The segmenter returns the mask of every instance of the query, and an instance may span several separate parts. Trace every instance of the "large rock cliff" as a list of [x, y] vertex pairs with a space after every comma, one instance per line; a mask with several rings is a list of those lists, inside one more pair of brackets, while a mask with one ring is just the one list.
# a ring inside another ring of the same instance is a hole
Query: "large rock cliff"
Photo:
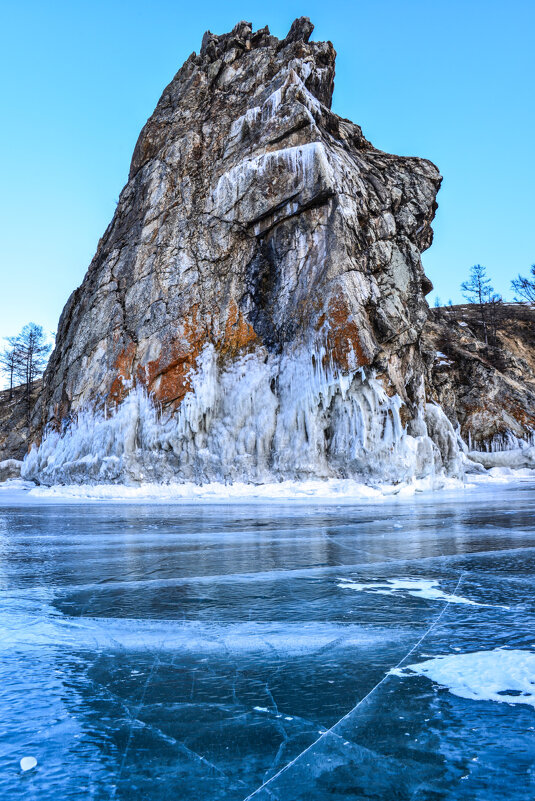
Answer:
[[423, 475], [442, 467], [454, 473], [459, 465], [454, 433], [438, 407], [425, 406], [424, 367], [419, 342], [428, 309], [424, 296], [432, 286], [423, 271], [419, 254], [430, 245], [440, 174], [430, 161], [385, 154], [366, 141], [359, 126], [330, 111], [336, 54], [330, 42], [308, 42], [313, 26], [301, 17], [282, 41], [244, 21], [222, 37], [206, 32], [199, 55], [191, 55], [168, 86], [137, 141], [127, 184], [82, 285], [74, 292], [63, 311], [38, 410], [44, 440], [29, 458], [25, 474], [42, 481], [173, 480], [265, 480], [288, 477], [357, 475], [372, 480]]

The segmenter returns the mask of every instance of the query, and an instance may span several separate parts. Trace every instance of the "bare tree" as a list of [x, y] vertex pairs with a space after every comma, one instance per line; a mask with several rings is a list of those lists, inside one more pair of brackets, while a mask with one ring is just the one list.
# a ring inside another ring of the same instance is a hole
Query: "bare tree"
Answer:
[[17, 376], [26, 387], [25, 397], [28, 428], [30, 425], [32, 384], [42, 373], [46, 365], [51, 347], [47, 342], [42, 327], [30, 322], [22, 328], [22, 332], [13, 340], [20, 356], [14, 371]]
[[15, 337], [7, 337], [8, 346], [0, 353], [0, 372], [9, 377], [9, 391], [10, 389], [9, 400], [11, 401], [13, 397], [13, 386], [15, 377], [17, 377], [21, 362], [21, 356], [17, 341]]
[[531, 278], [518, 275], [518, 277], [511, 282], [513, 289], [518, 297], [515, 297], [515, 300], [533, 305], [535, 305], [535, 264], [531, 266]]
[[490, 278], [487, 277], [485, 267], [478, 264], [471, 267], [469, 280], [462, 283], [461, 287], [464, 297], [471, 303], [479, 306], [479, 312], [483, 328], [485, 343], [488, 344], [487, 321], [486, 307], [494, 293]]

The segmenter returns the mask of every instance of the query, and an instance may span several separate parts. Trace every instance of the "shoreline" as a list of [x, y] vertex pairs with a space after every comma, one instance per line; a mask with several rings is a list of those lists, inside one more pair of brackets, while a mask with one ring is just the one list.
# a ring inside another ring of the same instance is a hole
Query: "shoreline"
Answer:
[[259, 484], [234, 483], [226, 484], [215, 482], [205, 484], [181, 483], [157, 484], [151, 483], [127, 484], [81, 484], [42, 486], [20, 479], [11, 479], [0, 483], [0, 505], [7, 503], [104, 503], [225, 505], [270, 504], [349, 506], [359, 503], [380, 503], [424, 497], [441, 498], [498, 484], [502, 486], [535, 482], [535, 469], [492, 468], [484, 474], [472, 474], [461, 479], [438, 476], [394, 484], [370, 485], [351, 479], [315, 479]]

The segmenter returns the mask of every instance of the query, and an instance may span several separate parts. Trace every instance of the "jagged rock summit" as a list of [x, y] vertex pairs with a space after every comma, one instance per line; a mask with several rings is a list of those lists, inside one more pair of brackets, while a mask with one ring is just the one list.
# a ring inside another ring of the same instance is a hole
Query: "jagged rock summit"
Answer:
[[438, 407], [425, 406], [424, 371], [418, 340], [427, 315], [425, 296], [432, 286], [423, 271], [419, 254], [431, 244], [435, 199], [442, 178], [429, 160], [391, 156], [372, 147], [358, 126], [330, 111], [336, 54], [330, 42], [309, 42], [313, 27], [308, 18], [300, 18], [283, 41], [242, 21], [227, 35], [204, 34], [200, 53], [191, 55], [165, 90], [139, 137], [125, 188], [84, 280], [63, 311], [38, 410], [43, 440], [26, 461], [25, 474], [42, 482], [132, 480], [248, 480], [340, 476], [395, 480], [443, 468], [454, 473], [459, 467], [454, 431]]

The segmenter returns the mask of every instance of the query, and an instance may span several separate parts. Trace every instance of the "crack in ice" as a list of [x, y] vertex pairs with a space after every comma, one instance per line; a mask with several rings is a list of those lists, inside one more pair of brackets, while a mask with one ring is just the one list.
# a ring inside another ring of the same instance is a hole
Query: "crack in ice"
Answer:
[[130, 721], [128, 737], [121, 761], [115, 784], [112, 789], [110, 796], [111, 799], [114, 799], [121, 779], [133, 734], [134, 723], [138, 720], [140, 714], [143, 708], [145, 695], [153, 675], [159, 664], [160, 653], [157, 652], [146, 680], [141, 695], [140, 702], [136, 710], [135, 715], [130, 714]]
[[[333, 734], [337, 736], [335, 730], [341, 723], [352, 715], [379, 687], [391, 677], [391, 671], [389, 671], [383, 677], [357, 704], [331, 727], [322, 733], [316, 740], [282, 768], [275, 774], [246, 797], [243, 801], [249, 801], [261, 791], [266, 790], [271, 797], [272, 795], [268, 785], [284, 773], [298, 761], [303, 755], [307, 753], [329, 734]], [[397, 670], [401, 668], [403, 664], [414, 652], [435, 627], [439, 622], [451, 604], [451, 601], [448, 600], [438, 615], [437, 615], [423, 634], [404, 656], [391, 670]], [[463, 571], [459, 577], [454, 593], [458, 591], [465, 574]]]

